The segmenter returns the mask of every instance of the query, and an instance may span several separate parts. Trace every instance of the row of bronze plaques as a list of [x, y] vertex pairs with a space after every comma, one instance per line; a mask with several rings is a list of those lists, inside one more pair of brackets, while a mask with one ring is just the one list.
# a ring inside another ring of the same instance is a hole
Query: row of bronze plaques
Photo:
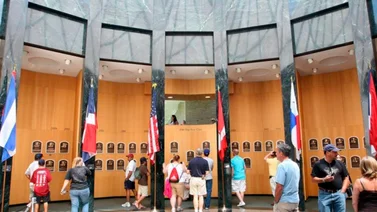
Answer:
[[[36, 140], [32, 142], [32, 153], [42, 153], [43, 145], [43, 144], [40, 140]], [[50, 154], [55, 153], [56, 153], [56, 142], [54, 141], [47, 141], [46, 146], [45, 152]], [[63, 141], [59, 143], [59, 153], [64, 153], [62, 154], [69, 153], [69, 144], [67, 141]]]
[[[351, 156], [349, 160], [350, 162], [351, 168], [360, 168], [360, 156], [354, 155], [355, 156]], [[316, 156], [312, 156], [311, 158], [310, 156], [310, 162], [312, 168], [313, 166], [320, 158]], [[343, 163], [347, 168], [348, 163], [347, 162], [347, 158], [344, 156], [340, 156], [341, 158], [341, 162], [343, 162]]]
[[[60, 160], [59, 159], [58, 165], [58, 169], [57, 171], [62, 172], [66, 172], [68, 169], [68, 160], [64, 159]], [[56, 171], [55, 169], [55, 161], [53, 160], [46, 160], [46, 168], [50, 170], [51, 172], [55, 172]]]

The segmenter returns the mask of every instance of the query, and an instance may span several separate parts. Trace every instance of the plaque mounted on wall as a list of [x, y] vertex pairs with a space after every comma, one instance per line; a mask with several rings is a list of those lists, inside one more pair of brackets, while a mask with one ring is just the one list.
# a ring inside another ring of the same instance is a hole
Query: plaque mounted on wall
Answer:
[[46, 167], [49, 171], [54, 172], [54, 160], [47, 160], [45, 163]]
[[309, 139], [309, 149], [312, 150], [318, 150], [318, 143], [317, 139], [313, 138], [311, 139]]
[[244, 158], [244, 161], [246, 168], [251, 168], [251, 159], [249, 158]]
[[319, 158], [316, 156], [314, 156], [310, 158], [311, 165], [312, 169], [314, 165], [318, 160], [319, 162]]
[[191, 162], [189, 161], [194, 158], [194, 151], [188, 151], [186, 154], [187, 158], [187, 162]]
[[95, 170], [102, 170], [102, 160], [96, 160], [95, 163]]
[[278, 140], [277, 143], [277, 145], [285, 143], [283, 140]]
[[103, 143], [99, 142], [97, 142], [96, 147], [97, 154], [98, 153], [103, 153]]
[[358, 149], [359, 147], [359, 142], [358, 137], [354, 136], [353, 136], [349, 138], [349, 145], [350, 149]]
[[114, 170], [114, 160], [110, 159], [108, 160], [107, 161], [107, 170], [111, 171]]
[[144, 142], [140, 144], [140, 152], [143, 153], [147, 153], [147, 143]]
[[125, 153], [125, 144], [121, 142], [117, 144], [117, 153]]
[[246, 141], [244, 142], [243, 143], [243, 152], [250, 152], [250, 142]]
[[59, 152], [60, 153], [65, 154], [69, 152], [69, 143], [66, 141], [61, 141], [59, 147], [60, 145]]
[[269, 152], [273, 151], [274, 147], [273, 146], [273, 142], [269, 140], [270, 141], [266, 141], [265, 146], [266, 144], [266, 148], [265, 148], [267, 152]]
[[204, 141], [202, 144], [202, 148], [205, 149], [210, 149], [210, 142], [208, 141]]
[[235, 149], [239, 149], [239, 146], [238, 142], [234, 141], [236, 142], [232, 142], [232, 150]]
[[360, 168], [360, 157], [358, 156], [352, 156], [351, 159], [351, 167], [354, 168]]
[[129, 153], [131, 153], [135, 154], [136, 152], [136, 144], [134, 143], [130, 143], [129, 146]]
[[172, 153], [178, 153], [179, 149], [178, 142], [173, 141], [173, 142], [170, 143], [171, 154]]
[[363, 137], [363, 140], [364, 148], [367, 148], [367, 143], [366, 145], [365, 137]]
[[59, 162], [59, 166], [58, 168], [59, 172], [66, 172], [68, 169], [68, 161], [66, 160], [60, 160]]
[[49, 154], [54, 153], [55, 153], [55, 148], [56, 146], [54, 141], [51, 140], [47, 142], [46, 149], [46, 153], [51, 153]]
[[124, 160], [120, 159], [117, 161], [117, 170], [124, 170]]
[[255, 143], [254, 141], [254, 151], [257, 152], [261, 152], [262, 150], [262, 143], [260, 141], [256, 141]]
[[339, 156], [339, 159], [337, 159], [341, 162], [347, 167], [346, 157], [344, 156]]
[[32, 153], [41, 153], [42, 151], [42, 142], [38, 140], [36, 140], [32, 142]]
[[322, 141], [322, 148], [323, 148], [327, 145], [331, 143], [331, 140], [328, 138], [323, 138]]
[[111, 143], [107, 143], [107, 153], [113, 154], [114, 152], [115, 154], [115, 147], [114, 143], [110, 142]]
[[344, 138], [339, 137], [335, 139], [335, 143], [337, 148], [340, 149], [345, 149], [345, 142]]

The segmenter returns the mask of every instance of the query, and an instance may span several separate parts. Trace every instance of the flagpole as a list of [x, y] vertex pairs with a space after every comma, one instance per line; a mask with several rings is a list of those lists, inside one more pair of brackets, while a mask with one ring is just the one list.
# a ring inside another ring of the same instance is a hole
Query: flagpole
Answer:
[[154, 163], [154, 207], [153, 212], [156, 212], [157, 211], [156, 206], [156, 194], [157, 192], [156, 193], [157, 187], [156, 183], [157, 181], [156, 174], [156, 170], [157, 166], [156, 165], [156, 160]]
[[222, 186], [223, 202], [223, 209], [221, 210], [226, 211], [225, 200], [225, 188], [224, 190], [225, 185], [224, 180], [225, 182], [224, 177], [224, 163], [223, 161], [221, 162], [222, 168], [222, 172], [221, 170], [222, 176]]
[[4, 200], [5, 186], [7, 171], [6, 172], [7, 166], [7, 161], [6, 159], [4, 164], [5, 168], [3, 170], [4, 173], [2, 187], [2, 199], [1, 208], [1, 212], [5, 211], [4, 210]]

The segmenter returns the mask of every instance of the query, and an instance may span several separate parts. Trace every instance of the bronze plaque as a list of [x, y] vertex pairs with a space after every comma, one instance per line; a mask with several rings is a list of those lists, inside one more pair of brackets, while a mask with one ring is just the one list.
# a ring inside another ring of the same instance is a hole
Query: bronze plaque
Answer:
[[314, 156], [310, 158], [311, 165], [312, 169], [314, 165], [318, 160], [319, 162], [319, 158], [315, 156]]
[[194, 151], [188, 151], [186, 154], [187, 158], [187, 162], [191, 162], [189, 161], [194, 158]]
[[359, 142], [357, 137], [354, 136], [349, 138], [349, 143], [350, 149], [358, 149], [359, 147]]
[[115, 150], [114, 143], [108, 143], [107, 146], [107, 153], [111, 153], [109, 154], [115, 153]]
[[232, 150], [235, 149], [239, 149], [239, 145], [238, 142], [232, 142]]
[[103, 153], [103, 143], [97, 143], [96, 145], [96, 149], [97, 153]]
[[54, 141], [49, 141], [47, 142], [46, 153], [55, 153], [55, 148], [56, 146]]
[[255, 143], [254, 141], [254, 151], [257, 152], [261, 152], [262, 150], [262, 143], [260, 141], [256, 141]]
[[278, 145], [285, 143], [283, 140], [278, 140], [277, 142], [277, 146]]
[[172, 153], [178, 153], [179, 149], [178, 144], [178, 142], [171, 142], [170, 146], [171, 152]]
[[136, 144], [134, 143], [130, 143], [129, 146], [129, 153], [131, 153], [135, 154], [136, 152]]
[[327, 145], [331, 143], [331, 140], [329, 138], [326, 138], [322, 139], [322, 148], [323, 148]]
[[203, 141], [202, 148], [203, 149], [210, 149], [210, 142], [206, 141], [204, 143]]
[[46, 167], [49, 171], [54, 172], [54, 161], [52, 160], [47, 160], [45, 163]]
[[125, 153], [125, 144], [123, 143], [118, 143], [117, 146], [117, 153]]
[[309, 149], [312, 150], [318, 150], [318, 144], [317, 139], [310, 139], [309, 142]]
[[243, 152], [250, 152], [250, 142], [246, 141], [244, 142], [243, 143]]
[[367, 145], [366, 144], [365, 137], [363, 137], [363, 141], [364, 147], [365, 149]]
[[266, 141], [266, 148], [265, 148], [267, 152], [269, 152], [273, 151], [274, 147], [273, 146], [273, 142], [271, 141]]
[[124, 170], [124, 160], [121, 159], [117, 161], [117, 170]]
[[347, 166], [346, 161], [346, 157], [344, 156], [340, 156], [339, 161], [341, 162], [346, 166]]
[[65, 141], [64, 141], [60, 143], [60, 153], [68, 153], [69, 152], [68, 147], [69, 149], [69, 143]]
[[358, 156], [352, 156], [351, 159], [351, 167], [354, 168], [360, 168], [360, 157]]
[[40, 153], [42, 152], [41, 148], [42, 150], [42, 142], [38, 140], [36, 140], [32, 142], [32, 153]]
[[148, 148], [147, 147], [147, 143], [141, 143], [140, 148], [140, 152], [143, 153], [147, 153]]
[[96, 160], [95, 163], [95, 170], [102, 170], [102, 160]]
[[345, 149], [345, 142], [344, 138], [339, 137], [335, 139], [335, 143], [337, 148], [340, 149]]
[[66, 172], [68, 169], [68, 161], [66, 160], [60, 160], [59, 163], [59, 171], [62, 172]]
[[249, 158], [244, 158], [244, 161], [246, 168], [251, 168], [251, 159]]
[[107, 160], [107, 170], [111, 170], [110, 171], [114, 170], [114, 160]]

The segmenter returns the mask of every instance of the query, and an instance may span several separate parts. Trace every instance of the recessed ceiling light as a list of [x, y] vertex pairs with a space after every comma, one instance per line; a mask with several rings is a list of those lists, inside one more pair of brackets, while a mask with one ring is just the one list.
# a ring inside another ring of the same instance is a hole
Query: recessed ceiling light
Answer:
[[309, 64], [311, 64], [315, 61], [311, 58], [310, 58], [307, 60]]
[[209, 74], [209, 70], [205, 70], [204, 73], [205, 75]]
[[66, 65], [70, 65], [71, 64], [71, 60], [67, 59], [65, 59], [65, 63]]
[[141, 74], [145, 71], [143, 69], [139, 68], [138, 71], [139, 74]]
[[313, 73], [317, 73], [318, 69], [316, 68], [314, 68], [312, 69]]
[[171, 72], [171, 74], [175, 75], [176, 73], [176, 71], [174, 70], [169, 71]]
[[100, 76], [99, 74], [99, 78], [101, 81], [104, 77], [105, 76], [101, 74]]
[[65, 70], [63, 69], [59, 69], [59, 73], [62, 74], [66, 73], [65, 72]]
[[205, 96], [206, 99], [210, 99], [212, 97], [208, 96]]
[[141, 81], [141, 78], [136, 78], [136, 81], [139, 82]]
[[168, 99], [173, 99], [173, 96], [168, 96]]
[[108, 70], [108, 66], [106, 65], [102, 65], [103, 71], [107, 72]]
[[272, 69], [276, 69], [277, 68], [277, 64], [273, 64], [272, 67]]
[[351, 49], [348, 51], [349, 55], [354, 55], [354, 49]]
[[238, 79], [239, 82], [242, 82], [243, 80], [242, 76], [241, 78], [240, 76]]
[[274, 76], [276, 76], [276, 78], [280, 78], [280, 73], [278, 73]]
[[241, 68], [236, 68], [236, 72], [239, 73], [243, 72], [242, 71]]

